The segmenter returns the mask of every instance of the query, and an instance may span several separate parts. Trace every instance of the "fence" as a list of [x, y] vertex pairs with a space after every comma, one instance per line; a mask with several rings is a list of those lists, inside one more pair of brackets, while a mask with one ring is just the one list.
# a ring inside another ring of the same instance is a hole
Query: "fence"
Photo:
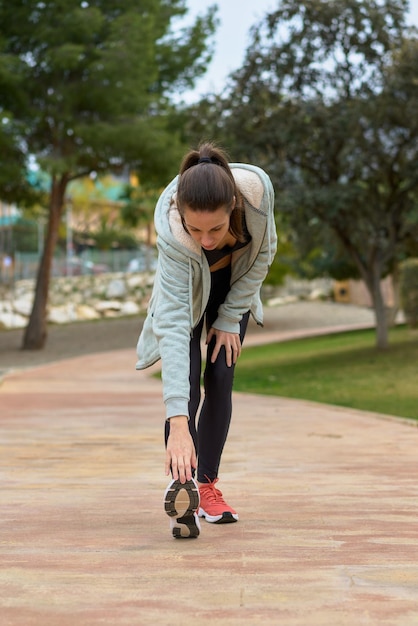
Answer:
[[[110, 272], [151, 271], [155, 269], [156, 261], [156, 250], [145, 246], [138, 250], [111, 250], [107, 251], [91, 250], [84, 251], [80, 256], [68, 256], [62, 255], [54, 257], [52, 267], [52, 276], [69, 276], [85, 274], [96, 274]], [[0, 265], [0, 283], [7, 284], [23, 279], [34, 279], [37, 274], [40, 258], [39, 253], [30, 253], [16, 252], [13, 257], [4, 257]]]

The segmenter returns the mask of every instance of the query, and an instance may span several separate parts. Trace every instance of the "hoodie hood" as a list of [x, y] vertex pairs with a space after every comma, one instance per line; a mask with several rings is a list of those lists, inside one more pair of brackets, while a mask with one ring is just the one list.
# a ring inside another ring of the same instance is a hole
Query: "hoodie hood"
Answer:
[[[172, 253], [176, 250], [182, 255], [186, 253], [196, 261], [201, 263], [202, 257], [202, 250], [198, 243], [188, 234], [183, 225], [176, 201], [176, 195], [179, 176], [176, 176], [164, 190], [157, 203], [154, 218], [154, 222], [157, 235], [157, 244], [165, 248], [167, 245], [173, 248]], [[268, 212], [262, 208], [263, 195], [266, 187], [263, 183], [262, 177], [267, 177], [263, 171], [256, 167], [238, 163], [231, 163], [230, 166], [237, 186], [243, 195], [245, 200], [255, 212], [267, 216]], [[250, 229], [252, 235], [257, 227], [257, 222], [255, 219]], [[246, 218], [251, 220], [251, 213], [246, 212]], [[273, 198], [267, 200], [274, 202]]]
[[177, 206], [176, 199], [176, 194], [179, 176], [176, 176], [166, 188], [157, 203], [154, 218], [154, 222], [157, 235], [157, 244], [166, 249], [168, 245], [172, 250], [172, 255], [176, 250], [182, 256], [186, 253], [196, 261], [201, 262], [202, 256], [202, 252], [201, 248], [187, 232], [184, 228]]

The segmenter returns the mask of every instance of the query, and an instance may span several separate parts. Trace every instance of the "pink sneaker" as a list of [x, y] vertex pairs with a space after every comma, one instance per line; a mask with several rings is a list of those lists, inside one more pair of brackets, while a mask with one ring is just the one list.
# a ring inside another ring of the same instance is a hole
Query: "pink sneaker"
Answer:
[[220, 524], [223, 523], [230, 523], [238, 521], [239, 517], [235, 510], [230, 507], [224, 500], [221, 491], [215, 487], [215, 483], [218, 482], [218, 477], [211, 482], [199, 485], [200, 501], [200, 505], [198, 513], [199, 517], [204, 517], [207, 522]]

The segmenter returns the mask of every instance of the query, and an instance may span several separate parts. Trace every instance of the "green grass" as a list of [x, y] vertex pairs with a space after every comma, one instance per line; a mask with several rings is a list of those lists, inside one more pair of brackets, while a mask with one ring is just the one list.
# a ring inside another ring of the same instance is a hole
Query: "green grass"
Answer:
[[389, 349], [380, 351], [375, 348], [375, 334], [374, 330], [356, 331], [247, 348], [243, 350], [235, 372], [234, 390], [309, 400], [404, 417], [418, 419], [418, 333], [402, 326], [391, 329], [389, 336]]

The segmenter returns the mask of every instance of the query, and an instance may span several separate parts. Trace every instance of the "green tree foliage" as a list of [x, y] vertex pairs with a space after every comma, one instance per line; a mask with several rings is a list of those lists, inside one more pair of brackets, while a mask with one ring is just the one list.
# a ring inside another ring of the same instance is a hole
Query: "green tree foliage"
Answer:
[[[38, 274], [34, 307], [23, 339], [23, 349], [42, 349], [47, 336], [46, 311], [52, 258], [69, 182], [90, 173], [121, 169], [128, 164], [156, 186], [171, 176], [182, 152], [179, 137], [169, 128], [170, 96], [177, 90], [192, 86], [194, 79], [205, 71], [211, 52], [206, 43], [215, 26], [215, 10], [211, 7], [189, 27], [181, 27], [181, 19], [187, 12], [185, 0], [53, 0], [46, 2], [38, 0], [17, 0], [12, 3], [0, 0], [0, 112], [6, 121], [0, 129], [0, 143], [5, 142], [10, 153], [16, 154], [14, 180], [21, 184], [23, 168], [32, 156], [51, 179], [48, 218], [44, 251]], [[0, 176], [0, 197], [13, 196]], [[0, 152], [0, 172], [6, 159]]]
[[149, 186], [139, 183], [139, 181], [135, 181], [135, 184], [126, 185], [121, 194], [120, 199], [123, 204], [121, 208], [121, 220], [127, 227], [136, 228], [141, 225], [145, 227], [147, 232], [146, 241], [148, 246], [152, 246], [153, 220], [154, 208], [161, 191]]
[[[242, 159], [250, 159], [263, 165], [272, 176], [277, 188], [280, 213], [292, 229], [294, 239], [307, 253], [319, 243], [325, 249], [332, 242], [330, 259], [341, 257], [347, 267], [347, 258], [365, 282], [371, 296], [376, 316], [376, 340], [378, 347], [385, 348], [388, 340], [386, 311], [381, 290], [381, 278], [395, 267], [417, 240], [418, 142], [418, 41], [413, 30], [408, 30], [404, 22], [409, 2], [402, 0], [332, 0], [281, 0], [277, 9], [268, 14], [253, 30], [243, 67], [233, 75], [231, 93], [226, 101], [214, 103], [219, 112], [217, 125]], [[200, 104], [200, 110], [210, 119], [215, 119], [214, 106]]]
[[[131, 232], [126, 232], [125, 224], [122, 218], [123, 205], [119, 197], [124, 185], [120, 178], [108, 174], [100, 176], [87, 176], [71, 182], [68, 187], [68, 206], [71, 215], [70, 220], [72, 228], [72, 238], [76, 249], [82, 249], [91, 245], [103, 250], [114, 248], [135, 248], [135, 238]], [[66, 245], [66, 240], [62, 243]]]
[[[15, 125], [9, 116], [7, 111], [3, 111], [3, 116], [0, 120], [0, 188], [1, 192], [0, 197], [4, 202], [14, 203], [18, 202], [24, 206], [36, 203], [40, 198], [40, 194], [30, 185], [26, 175], [26, 161], [24, 152], [16, 140], [15, 131]], [[0, 91], [1, 89], [1, 65], [0, 67]]]
[[14, 250], [34, 253], [38, 252], [39, 242], [39, 235], [36, 220], [28, 220], [24, 218], [20, 218], [14, 225], [12, 230], [13, 246]]

